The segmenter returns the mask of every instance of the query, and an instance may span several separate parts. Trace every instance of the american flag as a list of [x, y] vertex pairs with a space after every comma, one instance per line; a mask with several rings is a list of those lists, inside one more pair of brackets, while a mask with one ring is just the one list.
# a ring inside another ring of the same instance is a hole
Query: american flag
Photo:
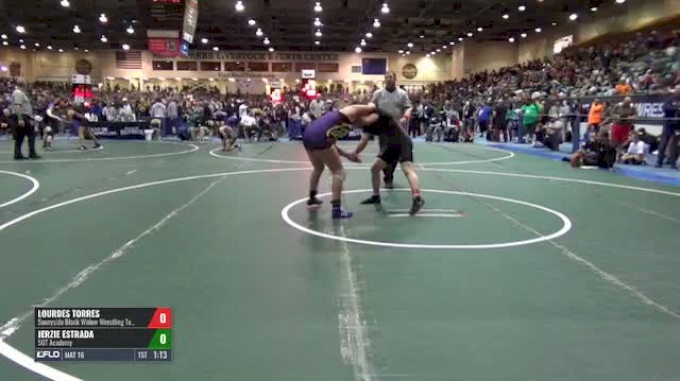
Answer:
[[116, 52], [116, 69], [142, 69], [142, 56], [141, 51], [134, 51], [128, 52], [122, 51], [124, 52]]

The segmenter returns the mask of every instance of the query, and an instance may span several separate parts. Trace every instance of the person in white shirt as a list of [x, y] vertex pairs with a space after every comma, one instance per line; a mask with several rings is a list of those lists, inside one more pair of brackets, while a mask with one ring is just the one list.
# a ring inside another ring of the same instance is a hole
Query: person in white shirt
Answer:
[[257, 132], [257, 121], [254, 116], [250, 115], [250, 113], [245, 113], [241, 118], [240, 124], [244, 135], [246, 139], [252, 142], [253, 136], [252, 132]]
[[640, 165], [646, 163], [646, 155], [647, 147], [645, 143], [641, 141], [637, 132], [634, 131], [629, 134], [629, 145], [627, 151], [621, 155], [619, 161], [626, 164]]
[[320, 118], [323, 115], [325, 106], [324, 107], [324, 102], [319, 98], [311, 101], [309, 105], [309, 109], [310, 117], [312, 117], [312, 120]]
[[151, 106], [150, 115], [152, 119], [158, 119], [161, 123], [160, 129], [163, 136], [168, 135], [167, 127], [167, 108], [161, 101], [161, 99], [156, 99], [154, 104]]
[[248, 106], [247, 102], [245, 102], [238, 106], [238, 115], [239, 119], [246, 115], [248, 111]]

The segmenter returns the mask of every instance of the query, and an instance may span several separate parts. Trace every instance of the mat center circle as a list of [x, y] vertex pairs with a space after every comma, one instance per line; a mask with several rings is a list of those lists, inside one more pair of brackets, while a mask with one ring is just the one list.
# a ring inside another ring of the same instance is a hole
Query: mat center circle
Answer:
[[[494, 243], [466, 244], [441, 244], [419, 243], [407, 243], [360, 239], [348, 237], [343, 233], [344, 229], [337, 231], [332, 234], [319, 231], [302, 225], [291, 218], [290, 213], [294, 207], [304, 205], [308, 198], [303, 198], [292, 202], [284, 207], [281, 212], [282, 219], [290, 226], [304, 233], [327, 239], [345, 242], [374, 246], [413, 249], [446, 250], [497, 249], [528, 245], [551, 240], [564, 235], [572, 228], [572, 223], [568, 217], [561, 212], [539, 205], [519, 200], [504, 197], [468, 192], [431, 189], [423, 189], [426, 199], [428, 194], [440, 194], [466, 196], [474, 198], [499, 201], [527, 207], [551, 214], [558, 218], [562, 224], [561, 229], [549, 234], [532, 233], [537, 237], [529, 239]], [[434, 214], [425, 213], [421, 217], [463, 216], [459, 211], [448, 210], [444, 214], [438, 208]], [[368, 193], [373, 191], [369, 189], [361, 189], [357, 190], [345, 190], [343, 194]], [[367, 209], [357, 213], [375, 213], [375, 210]], [[347, 226], [353, 223], [352, 219], [341, 222]], [[408, 192], [408, 189], [396, 189], [392, 192]], [[317, 196], [321, 198], [329, 197], [330, 193], [325, 193]], [[479, 226], [479, 230], [484, 230], [485, 226]], [[424, 208], [421, 213], [428, 211]], [[309, 213], [320, 213], [318, 211]], [[409, 221], [401, 221], [407, 223]]]

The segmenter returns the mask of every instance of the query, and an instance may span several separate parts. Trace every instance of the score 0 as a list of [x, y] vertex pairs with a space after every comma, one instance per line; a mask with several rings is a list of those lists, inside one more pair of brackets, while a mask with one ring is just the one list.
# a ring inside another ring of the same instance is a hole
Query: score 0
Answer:
[[154, 329], [168, 329], [172, 327], [172, 312], [171, 308], [157, 308], [155, 311], [149, 324], [147, 327]]

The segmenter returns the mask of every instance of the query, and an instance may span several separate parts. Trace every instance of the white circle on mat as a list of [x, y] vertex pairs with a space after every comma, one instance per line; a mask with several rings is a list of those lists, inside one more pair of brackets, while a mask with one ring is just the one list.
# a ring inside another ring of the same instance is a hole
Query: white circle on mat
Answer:
[[[365, 240], [345, 237], [325, 233], [310, 229], [292, 220], [289, 213], [292, 208], [306, 202], [308, 198], [303, 198], [293, 202], [284, 207], [281, 212], [281, 216], [285, 222], [294, 228], [305, 233], [328, 239], [359, 244], [396, 248], [442, 250], [450, 250], [454, 249], [463, 250], [486, 249], [495, 249], [513, 247], [528, 245], [551, 240], [559, 237], [567, 233], [572, 227], [572, 223], [567, 216], [562, 213], [543, 206], [519, 200], [496, 196], [467, 192], [451, 191], [431, 189], [424, 189], [423, 193], [433, 193], [468, 196], [494, 200], [517, 204], [537, 209], [554, 215], [562, 221], [563, 226], [556, 232], [546, 235], [542, 235], [531, 239], [507, 242], [482, 244], [440, 244], [402, 243]], [[343, 191], [344, 194], [373, 192], [369, 189]], [[320, 197], [327, 197], [331, 193], [325, 193], [317, 196]], [[407, 189], [395, 189], [395, 191], [410, 191]]]
[[[453, 165], [476, 164], [500, 161], [511, 159], [516, 155], [512, 152], [494, 148], [485, 147], [481, 150], [491, 150], [506, 153], [506, 155], [501, 157], [486, 159], [467, 160], [461, 161], [437, 162], [417, 162], [418, 165], [427, 166], [425, 165], [436, 166]], [[220, 148], [216, 148], [208, 152], [210, 155], [217, 158], [230, 160], [252, 162], [258, 162], [280, 164], [294, 164], [309, 165], [310, 161], [300, 160], [290, 160], [270, 159], [250, 158], [233, 155], [234, 156], [221, 155], [216, 152], [222, 149]], [[368, 152], [362, 152], [362, 156], [367, 156], [377, 155], [376, 153]], [[472, 147], [480, 147], [478, 146], [469, 146]]]
[[0, 170], [0, 174], [4, 174], [19, 177], [27, 180], [31, 182], [33, 186], [29, 190], [17, 197], [4, 203], [0, 204], [0, 208], [3, 208], [21, 201], [28, 197], [34, 193], [39, 189], [40, 185], [37, 179], [30, 176], [15, 172], [9, 171]]

